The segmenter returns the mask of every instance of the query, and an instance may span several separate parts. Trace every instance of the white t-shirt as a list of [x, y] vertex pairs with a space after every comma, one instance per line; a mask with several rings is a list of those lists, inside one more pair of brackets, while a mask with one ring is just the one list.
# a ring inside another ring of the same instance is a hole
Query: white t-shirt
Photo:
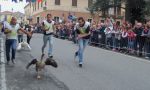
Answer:
[[[85, 22], [84, 26], [81, 28], [86, 28], [91, 25], [90, 24], [89, 22]], [[80, 28], [79, 23], [77, 23], [74, 28], [74, 30], [79, 29]]]
[[4, 25], [4, 28], [6, 28], [12, 31], [11, 32], [11, 33], [6, 34], [6, 39], [17, 39], [17, 37], [18, 33], [17, 33], [20, 28], [21, 28], [19, 24], [14, 25], [10, 25], [7, 21]]
[[47, 22], [47, 20], [45, 20], [43, 21], [44, 25], [44, 28], [49, 30], [45, 32], [47, 33], [45, 34], [53, 33], [55, 31], [53, 29], [54, 21], [50, 22], [52, 23]]

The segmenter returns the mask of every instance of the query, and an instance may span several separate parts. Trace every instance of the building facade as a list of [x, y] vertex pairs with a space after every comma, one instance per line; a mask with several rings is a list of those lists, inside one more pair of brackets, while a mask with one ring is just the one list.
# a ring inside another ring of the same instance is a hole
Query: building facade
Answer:
[[3, 22], [1, 21], [6, 21], [10, 22], [11, 18], [12, 16], [13, 18], [13, 16], [17, 18], [17, 22], [19, 23], [23, 23], [24, 21], [24, 17], [25, 15], [24, 14], [20, 12], [16, 12], [4, 11], [5, 12], [0, 12], [0, 21]]
[[[44, 20], [47, 14], [50, 13], [52, 14], [54, 20], [58, 22], [63, 20], [67, 21], [69, 16], [71, 15], [77, 17], [84, 17], [86, 21], [87, 20], [91, 22], [92, 21], [98, 21], [101, 16], [102, 15], [97, 15], [94, 17], [92, 16], [88, 10], [88, 6], [89, 8], [95, 0], [45, 0], [45, 1], [38, 3], [39, 2], [34, 2], [30, 3], [24, 7], [25, 11], [26, 22], [34, 24], [39, 23], [43, 20]], [[114, 9], [112, 8], [110, 9], [109, 9], [108, 13], [112, 14], [111, 15], [115, 14], [122, 16], [124, 13], [125, 12], [121, 9], [117, 9], [117, 13], [114, 13]]]
[[0, 12], [0, 19], [1, 23], [3, 21], [8, 21], [9, 22], [13, 14], [12, 12], [8, 11], [3, 11], [5, 12]]
[[63, 20], [61, 19], [67, 20], [69, 15], [72, 15], [77, 17], [81, 16], [85, 18], [87, 21], [87, 19], [91, 19], [91, 16], [88, 10], [87, 11], [88, 5], [88, 4], [87, 0], [46, 0], [46, 1], [38, 3], [38, 2], [31, 3], [26, 6], [25, 6], [24, 10], [25, 8], [25, 13], [27, 17], [32, 17], [32, 23], [38, 23], [44, 19], [48, 13], [51, 13], [53, 17], [54, 20], [56, 21]]

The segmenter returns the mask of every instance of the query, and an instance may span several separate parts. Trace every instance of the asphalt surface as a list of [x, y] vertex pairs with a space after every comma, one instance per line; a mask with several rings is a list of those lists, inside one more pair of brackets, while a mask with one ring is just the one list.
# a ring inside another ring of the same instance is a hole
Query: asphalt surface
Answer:
[[[83, 68], [78, 68], [78, 63], [77, 59], [75, 62], [74, 57], [74, 53], [78, 48], [76, 44], [75, 46], [72, 42], [64, 40], [56, 39], [54, 41], [54, 57], [58, 63], [59, 67], [57, 69], [49, 68], [48, 68], [53, 75], [57, 77], [60, 81], [64, 82], [68, 87], [71, 90], [150, 90], [150, 77], [149, 79], [150, 74], [149, 70], [150, 66], [150, 62], [147, 60], [129, 56], [122, 54], [110, 51], [104, 50], [99, 48], [88, 46], [85, 51], [84, 56], [85, 54]], [[34, 37], [32, 40], [31, 45], [33, 49], [31, 53], [35, 57], [37, 57], [41, 55], [42, 37], [42, 35], [34, 35]], [[47, 48], [46, 51], [48, 50]]]
[[[26, 64], [34, 58], [40, 58], [41, 52], [41, 48], [43, 44], [42, 37], [42, 35], [38, 34], [34, 34], [34, 35], [31, 41], [31, 46], [32, 50], [31, 52], [27, 51], [22, 51], [17, 53], [16, 61], [16, 65], [14, 65], [6, 66], [6, 80], [7, 90], [150, 90], [150, 77], [149, 79], [150, 74], [149, 70], [150, 66], [150, 61], [118, 53], [101, 49], [99, 48], [88, 46], [85, 51], [84, 63], [82, 68], [78, 68], [78, 60], [74, 60], [74, 52], [78, 49], [77, 45], [76, 45], [69, 41], [57, 39], [54, 39], [54, 54], [53, 52], [54, 58], [58, 64], [58, 68], [54, 68], [50, 66], [47, 66], [45, 70], [43, 72], [43, 77], [41, 80], [37, 80], [35, 76], [36, 76], [35, 70], [33, 66], [28, 70], [25, 69]], [[45, 49], [45, 54], [47, 54], [47, 52], [48, 48]]]
[[[33, 58], [31, 52], [26, 49], [27, 50], [17, 51], [16, 58], [16, 63], [15, 65], [10, 62], [10, 65], [5, 65], [5, 74], [6, 82], [1, 81], [0, 85], [4, 85], [5, 82], [6, 84], [6, 86], [7, 90], [69, 90], [67, 86], [62, 82], [57, 79], [51, 72], [46, 69], [42, 71], [42, 77], [39, 81], [36, 77], [37, 73], [35, 72], [35, 68], [33, 65], [29, 70], [25, 70], [27, 69], [25, 68], [28, 62], [30, 62]], [[5, 89], [1, 87], [0, 90], [5, 90]], [[1, 72], [2, 73], [4, 73], [2, 69]], [[2, 64], [0, 68], [2, 68]], [[1, 78], [0, 80], [2, 80]]]

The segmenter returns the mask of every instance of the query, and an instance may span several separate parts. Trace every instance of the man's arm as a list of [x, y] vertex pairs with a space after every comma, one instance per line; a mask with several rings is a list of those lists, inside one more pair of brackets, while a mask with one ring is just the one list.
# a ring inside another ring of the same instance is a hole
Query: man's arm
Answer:
[[45, 29], [45, 25], [43, 21], [42, 24], [41, 29], [44, 31], [48, 31], [50, 29]]
[[4, 34], [12, 33], [10, 32], [12, 31], [6, 28], [4, 28]]
[[42, 22], [41, 27], [42, 30], [45, 31], [46, 31], [44, 27], [44, 22]]
[[26, 31], [25, 30], [21, 28], [22, 29], [18, 29], [29, 36], [31, 36], [31, 33]]
[[88, 26], [86, 30], [87, 33], [83, 34], [78, 34], [78, 38], [82, 38], [87, 36], [91, 34], [90, 31], [90, 26]]

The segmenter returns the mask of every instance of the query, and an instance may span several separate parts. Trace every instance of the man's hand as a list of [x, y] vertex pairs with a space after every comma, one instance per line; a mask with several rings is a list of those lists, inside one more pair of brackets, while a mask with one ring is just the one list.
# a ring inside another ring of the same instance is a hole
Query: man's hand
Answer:
[[5, 29], [4, 31], [4, 35], [5, 34], [11, 33], [11, 30], [7, 29]]
[[32, 37], [32, 33], [31, 32], [27, 32], [27, 35], [30, 37]]
[[80, 39], [89, 35], [90, 35], [90, 33], [88, 34], [78, 34], [77, 39]]
[[77, 37], [78, 40], [82, 38], [83, 37], [80, 33]]
[[42, 28], [43, 31], [48, 31], [50, 29], [45, 29], [43, 25]]
[[19, 30], [31, 37], [32, 35], [32, 34], [22, 29]]

